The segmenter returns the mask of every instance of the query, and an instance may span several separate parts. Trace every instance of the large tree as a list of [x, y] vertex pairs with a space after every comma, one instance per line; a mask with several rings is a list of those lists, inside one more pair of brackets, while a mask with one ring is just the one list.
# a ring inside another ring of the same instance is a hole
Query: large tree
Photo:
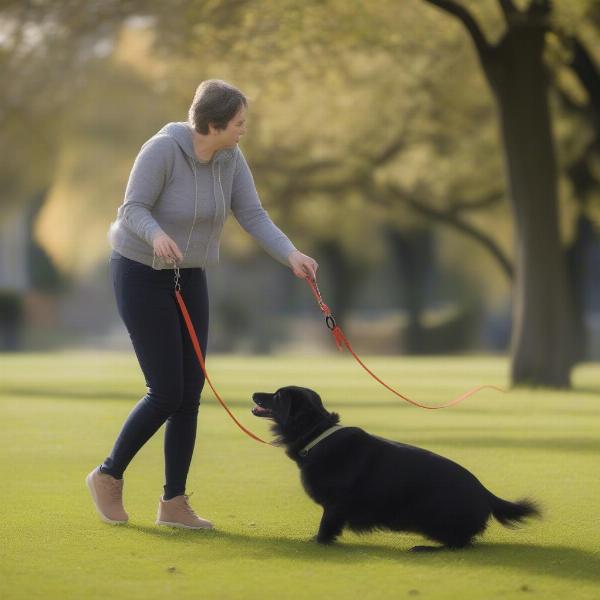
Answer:
[[513, 297], [513, 343], [512, 378], [514, 383], [569, 386], [571, 370], [575, 360], [574, 311], [559, 232], [558, 205], [558, 172], [549, 102], [550, 82], [544, 60], [544, 52], [551, 27], [552, 6], [550, 0], [531, 0], [526, 7], [520, 8], [511, 0], [498, 0], [505, 23], [505, 31], [495, 43], [489, 41], [471, 11], [455, 0], [424, 0], [456, 18], [464, 25], [474, 44], [482, 69], [497, 102], [500, 118], [500, 128], [505, 157], [508, 193], [515, 223], [516, 276]]

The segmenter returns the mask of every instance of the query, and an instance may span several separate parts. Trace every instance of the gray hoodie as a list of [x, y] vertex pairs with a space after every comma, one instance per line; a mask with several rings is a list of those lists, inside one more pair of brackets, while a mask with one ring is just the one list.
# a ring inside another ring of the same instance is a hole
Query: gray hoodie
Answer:
[[220, 234], [228, 214], [232, 212], [242, 227], [254, 237], [275, 259], [288, 266], [287, 256], [296, 249], [283, 232], [275, 226], [260, 202], [248, 164], [238, 146], [217, 151], [209, 162], [198, 160], [194, 152], [191, 126], [184, 122], [168, 124], [142, 146], [131, 171], [123, 204], [119, 207], [116, 220], [110, 227], [109, 238], [112, 248], [125, 257], [156, 268], [168, 268], [165, 263], [153, 260], [153, 241], [157, 234], [164, 232], [176, 242], [184, 257], [181, 267], [205, 267], [218, 263]]

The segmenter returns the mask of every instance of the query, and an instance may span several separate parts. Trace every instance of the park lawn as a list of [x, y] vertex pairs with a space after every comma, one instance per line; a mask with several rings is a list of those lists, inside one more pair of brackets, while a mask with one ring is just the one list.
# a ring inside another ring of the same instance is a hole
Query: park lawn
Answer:
[[[118, 527], [102, 524], [94, 511], [83, 478], [104, 458], [133, 403], [144, 393], [143, 380], [132, 353], [73, 353], [0, 355], [0, 472], [3, 482], [0, 528], [0, 599], [59, 598], [193, 598], [212, 599], [429, 598], [433, 599], [546, 598], [600, 599], [600, 460], [600, 365], [583, 365], [575, 373], [575, 390], [568, 392], [515, 390], [506, 395], [486, 390], [450, 410], [426, 411], [406, 405], [365, 375], [348, 355], [308, 357], [211, 356], [208, 365], [213, 380], [242, 422], [260, 435], [269, 436], [267, 423], [251, 416], [251, 392], [292, 384], [318, 389], [329, 409], [340, 412], [344, 424], [360, 425], [373, 433], [440, 452], [469, 468], [496, 494], [509, 499], [530, 495], [541, 503], [546, 517], [513, 531], [492, 523], [479, 545], [468, 550], [430, 555], [407, 553], [409, 547], [423, 541], [419, 536], [387, 533], [358, 536], [346, 532], [334, 547], [320, 547], [307, 541], [316, 531], [321, 511], [303, 493], [295, 465], [279, 450], [254, 442], [235, 427], [207, 388], [201, 409], [197, 447], [188, 483], [194, 508], [217, 525], [215, 531], [199, 532], [157, 528], [153, 522], [162, 484], [162, 437], [160, 433], [143, 448], [126, 473], [125, 500], [131, 523]], [[442, 403], [478, 383], [507, 384], [507, 360], [491, 357], [423, 358], [371, 357], [366, 362], [388, 382], [422, 402]]]

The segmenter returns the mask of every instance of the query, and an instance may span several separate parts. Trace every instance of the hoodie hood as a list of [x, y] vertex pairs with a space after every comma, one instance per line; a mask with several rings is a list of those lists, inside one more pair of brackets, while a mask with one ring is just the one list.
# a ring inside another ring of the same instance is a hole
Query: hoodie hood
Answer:
[[217, 162], [225, 162], [234, 159], [237, 146], [232, 148], [223, 148], [215, 152], [215, 153], [210, 161], [201, 161], [196, 157], [193, 145], [192, 136], [192, 127], [186, 122], [173, 122], [166, 125], [157, 132], [156, 136], [167, 136], [173, 138], [177, 143], [183, 152], [191, 159], [197, 163], [202, 164], [207, 164], [212, 161]]

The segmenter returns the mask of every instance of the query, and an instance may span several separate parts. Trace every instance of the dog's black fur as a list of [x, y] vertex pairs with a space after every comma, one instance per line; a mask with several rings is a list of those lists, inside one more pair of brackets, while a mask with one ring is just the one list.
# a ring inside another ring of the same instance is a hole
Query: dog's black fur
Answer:
[[[286, 453], [300, 468], [303, 486], [310, 497], [324, 509], [316, 540], [323, 544], [333, 543], [346, 526], [359, 533], [380, 529], [418, 533], [449, 548], [460, 548], [470, 545], [474, 537], [483, 532], [491, 515], [505, 526], [514, 526], [528, 516], [540, 516], [534, 501], [526, 500], [511, 502], [498, 498], [485, 488], [469, 471], [450, 460], [426, 450], [377, 437], [355, 427], [344, 427], [321, 441], [304, 456], [299, 453], [306, 445], [339, 421], [339, 415], [326, 411], [318, 394], [310, 389], [288, 386], [271, 393], [255, 393], [253, 414], [271, 418], [278, 443], [286, 448]], [[441, 547], [416, 546], [412, 550], [435, 550]]]

